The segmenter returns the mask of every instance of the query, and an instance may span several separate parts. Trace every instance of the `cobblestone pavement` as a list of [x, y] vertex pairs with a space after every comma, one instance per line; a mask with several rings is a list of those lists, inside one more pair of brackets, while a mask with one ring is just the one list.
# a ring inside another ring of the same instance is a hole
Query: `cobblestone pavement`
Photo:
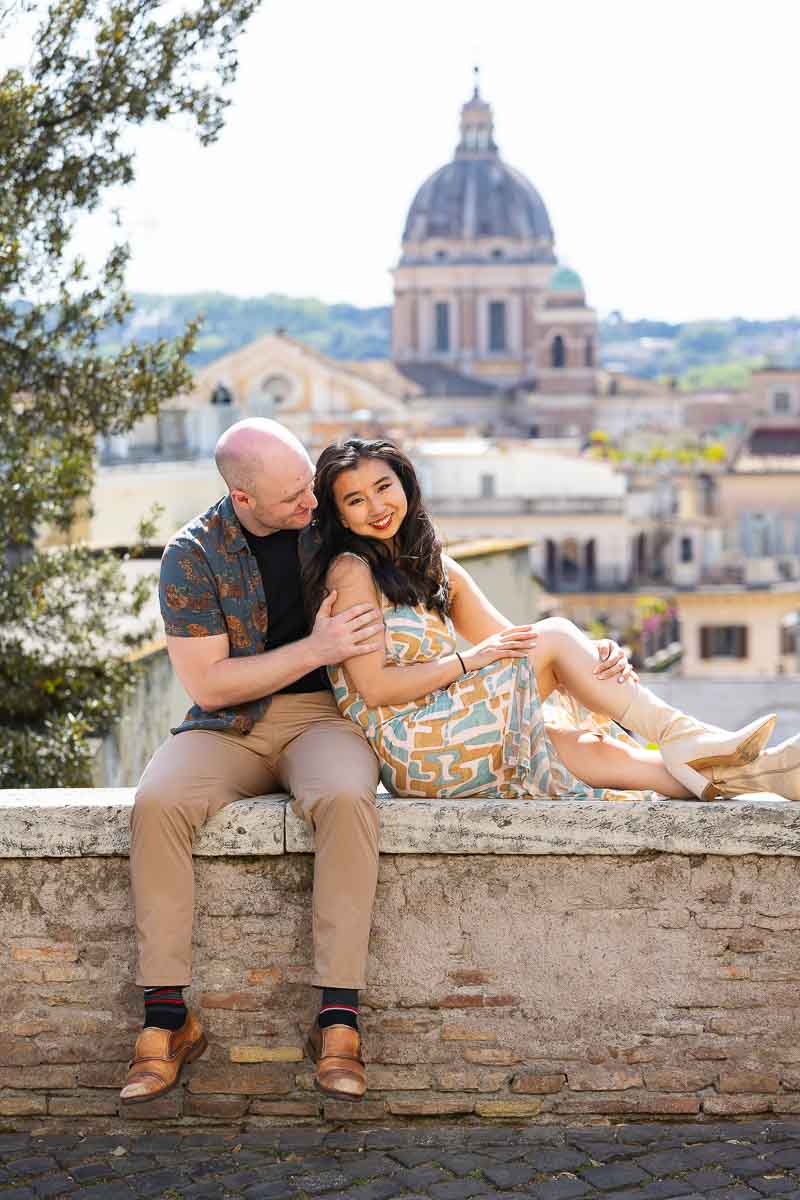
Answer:
[[0, 1134], [0, 1200], [30, 1200], [71, 1195], [86, 1200], [107, 1200], [244, 1197], [253, 1200], [457, 1200], [481, 1197], [490, 1200], [577, 1200], [584, 1197], [633, 1200], [698, 1200], [758, 1200], [762, 1197], [800, 1197], [800, 1122], [765, 1121], [705, 1124], [640, 1124], [589, 1127], [428, 1125], [353, 1129], [299, 1127], [242, 1132], [226, 1130], [91, 1136], [76, 1134]]

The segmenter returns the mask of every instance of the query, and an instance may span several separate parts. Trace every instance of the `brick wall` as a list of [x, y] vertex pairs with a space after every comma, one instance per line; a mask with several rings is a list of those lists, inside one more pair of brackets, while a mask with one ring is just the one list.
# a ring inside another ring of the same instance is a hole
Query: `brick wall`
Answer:
[[[129, 1120], [249, 1119], [278, 1123], [305, 1118], [390, 1119], [433, 1115], [570, 1121], [586, 1118], [710, 1117], [800, 1112], [800, 896], [796, 854], [601, 853], [385, 854], [382, 859], [363, 1022], [368, 1060], [369, 1098], [359, 1107], [325, 1101], [312, 1090], [312, 1071], [302, 1052], [303, 1030], [313, 1016], [316, 993], [309, 988], [311, 855], [196, 858], [195, 1004], [200, 1009], [211, 1043], [204, 1058], [185, 1071], [181, 1088], [165, 1099], [124, 1111]], [[89, 857], [0, 859], [0, 1115], [17, 1126], [80, 1117], [116, 1119], [119, 1089], [139, 1022], [141, 992], [133, 984], [133, 930], [126, 857]], [[689, 806], [708, 814], [725, 806]]]

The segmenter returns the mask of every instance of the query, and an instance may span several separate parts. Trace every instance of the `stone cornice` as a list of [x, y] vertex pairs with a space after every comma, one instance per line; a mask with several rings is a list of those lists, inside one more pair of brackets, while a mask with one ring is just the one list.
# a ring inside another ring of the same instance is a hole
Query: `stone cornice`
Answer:
[[[658, 852], [681, 854], [800, 856], [800, 807], [773, 797], [746, 797], [726, 803], [664, 801], [614, 802], [462, 800], [432, 802], [381, 797], [377, 798], [381, 817], [381, 850], [388, 854], [637, 855]], [[100, 789], [0, 790], [0, 858], [56, 858], [127, 855], [134, 789]], [[233, 803], [207, 823], [197, 839], [194, 853], [199, 856], [256, 856], [312, 852], [309, 827], [292, 813], [285, 795], [275, 794]]]

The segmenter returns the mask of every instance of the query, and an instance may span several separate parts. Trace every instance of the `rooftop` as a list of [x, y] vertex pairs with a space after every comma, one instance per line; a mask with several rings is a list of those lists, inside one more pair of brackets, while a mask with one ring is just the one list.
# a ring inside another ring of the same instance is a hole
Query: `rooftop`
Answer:
[[398, 372], [405, 377], [425, 395], [438, 395], [476, 397], [485, 397], [496, 396], [499, 390], [496, 386], [477, 378], [465, 375], [452, 368], [440, 363], [404, 363], [397, 366]]

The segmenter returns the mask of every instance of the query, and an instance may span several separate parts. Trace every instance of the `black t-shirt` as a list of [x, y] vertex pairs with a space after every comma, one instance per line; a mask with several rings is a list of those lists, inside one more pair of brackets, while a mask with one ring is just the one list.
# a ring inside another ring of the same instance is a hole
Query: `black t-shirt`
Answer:
[[[243, 528], [248, 544], [257, 561], [262, 578], [267, 606], [267, 635], [264, 650], [273, 650], [305, 637], [310, 632], [303, 601], [298, 550], [298, 531], [281, 530], [260, 538]], [[278, 690], [284, 693], [302, 693], [331, 690], [326, 670], [323, 666]]]

